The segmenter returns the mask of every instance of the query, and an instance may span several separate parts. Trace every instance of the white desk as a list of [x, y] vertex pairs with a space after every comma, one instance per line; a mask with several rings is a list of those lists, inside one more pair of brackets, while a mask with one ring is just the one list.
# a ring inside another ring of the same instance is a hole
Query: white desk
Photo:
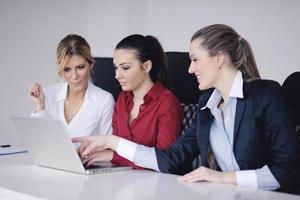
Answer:
[[176, 176], [148, 171], [134, 170], [93, 175], [82, 175], [36, 166], [32, 164], [30, 159], [27, 154], [15, 154], [17, 155], [0, 156], [0, 187], [42, 198], [52, 200], [77, 200], [81, 199], [88, 200], [98, 199], [96, 200], [127, 199], [125, 200], [135, 199], [142, 200], [147, 199], [164, 200], [168, 199], [175, 200], [190, 200], [194, 199], [201, 200], [207, 200], [205, 199], [215, 200], [219, 199], [224, 200], [252, 200], [256, 200], [260, 199], [267, 200], [274, 200], [278, 199], [287, 200], [300, 200], [300, 196], [285, 194], [281, 193], [264, 191], [248, 188], [229, 185], [208, 183], [203, 182], [195, 183], [180, 183], [176, 181]]

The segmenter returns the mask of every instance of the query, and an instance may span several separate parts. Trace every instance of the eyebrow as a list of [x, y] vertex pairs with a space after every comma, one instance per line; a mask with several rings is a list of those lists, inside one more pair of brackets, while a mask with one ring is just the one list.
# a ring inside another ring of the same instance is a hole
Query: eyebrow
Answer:
[[[85, 66], [85, 64], [80, 64], [74, 67], [74, 68], [78, 67]], [[72, 68], [67, 66], [66, 66], [63, 68]]]
[[[128, 65], [132, 64], [128, 62], [122, 62], [124, 63], [120, 63], [119, 66], [127, 65]], [[116, 63], [115, 63], [112, 64], [116, 67], [118, 66]]]
[[128, 65], [132, 64], [128, 62], [122, 62], [124, 63], [120, 63], [119, 66]]

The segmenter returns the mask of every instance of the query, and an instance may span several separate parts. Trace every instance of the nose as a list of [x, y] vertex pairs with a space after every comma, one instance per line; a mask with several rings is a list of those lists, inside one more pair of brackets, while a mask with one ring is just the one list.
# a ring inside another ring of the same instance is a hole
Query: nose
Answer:
[[74, 69], [72, 70], [72, 74], [71, 74], [73, 79], [77, 79], [78, 77], [78, 73], [76, 69]]
[[188, 69], [188, 73], [193, 74], [195, 73], [195, 68], [193, 64], [193, 62], [191, 62]]
[[115, 79], [119, 80], [121, 78], [121, 74], [119, 70], [117, 68], [115, 71]]

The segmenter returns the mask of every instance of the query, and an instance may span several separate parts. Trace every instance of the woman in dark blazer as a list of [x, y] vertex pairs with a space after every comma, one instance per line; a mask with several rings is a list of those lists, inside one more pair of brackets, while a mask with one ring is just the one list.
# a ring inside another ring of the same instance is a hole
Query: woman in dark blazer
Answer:
[[[180, 181], [189, 182], [206, 181], [248, 186], [269, 190], [278, 190], [288, 192], [294, 192], [297, 186], [299, 166], [299, 146], [297, 141], [294, 127], [288, 115], [285, 101], [281, 93], [281, 87], [277, 82], [268, 80], [261, 80], [256, 65], [249, 43], [230, 27], [220, 24], [215, 24], [201, 29], [193, 35], [190, 45], [190, 52], [191, 64], [189, 68], [189, 73], [194, 74], [197, 78], [200, 90], [209, 90], [200, 97], [196, 118], [186, 133], [182, 136], [167, 150], [162, 150], [139, 145], [115, 136], [103, 136], [79, 138], [74, 140], [83, 142], [80, 149], [82, 157], [90, 157], [94, 152], [109, 148], [115, 151], [122, 156], [138, 165], [166, 173], [185, 174], [177, 179]], [[187, 167], [200, 153], [202, 166], [192, 171]]]

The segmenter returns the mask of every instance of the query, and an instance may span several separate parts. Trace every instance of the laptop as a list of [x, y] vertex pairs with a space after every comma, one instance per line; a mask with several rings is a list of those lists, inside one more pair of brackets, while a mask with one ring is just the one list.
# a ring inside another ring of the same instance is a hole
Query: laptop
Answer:
[[12, 119], [16, 127], [22, 143], [27, 150], [34, 163], [40, 166], [62, 170], [72, 172], [83, 174], [91, 174], [107, 172], [112, 172], [132, 169], [132, 166], [121, 166], [115, 165], [110, 162], [96, 162], [98, 164], [87, 167], [85, 167], [82, 163], [75, 147], [71, 140], [71, 139], [63, 122], [51, 119], [43, 119], [30, 117], [18, 116], [11, 116]]

